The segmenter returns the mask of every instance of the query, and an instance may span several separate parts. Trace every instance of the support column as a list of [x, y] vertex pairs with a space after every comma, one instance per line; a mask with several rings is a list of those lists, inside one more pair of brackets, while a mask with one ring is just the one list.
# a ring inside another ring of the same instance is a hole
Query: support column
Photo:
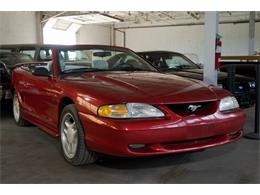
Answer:
[[254, 55], [255, 53], [255, 12], [253, 11], [250, 12], [249, 21], [249, 41], [248, 54], [250, 55]]
[[116, 44], [116, 33], [114, 23], [112, 26], [111, 24], [110, 33], [110, 45], [115, 46]]
[[36, 11], [36, 30], [37, 36], [36, 34], [37, 38], [37, 44], [43, 44], [43, 25], [41, 21], [42, 17], [42, 13], [40, 11]]
[[215, 70], [215, 44], [216, 36], [218, 32], [219, 16], [218, 12], [212, 11], [208, 11], [210, 12], [205, 12], [205, 16], [204, 35], [204, 67], [203, 78], [204, 82], [208, 83], [209, 84], [217, 85], [217, 70]]

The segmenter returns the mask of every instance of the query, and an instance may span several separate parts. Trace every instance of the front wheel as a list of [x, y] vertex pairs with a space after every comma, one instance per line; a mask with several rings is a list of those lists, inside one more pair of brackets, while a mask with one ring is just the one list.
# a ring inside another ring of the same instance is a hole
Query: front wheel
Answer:
[[95, 152], [89, 150], [86, 146], [84, 137], [84, 131], [77, 113], [77, 111], [74, 105], [72, 104], [66, 106], [63, 110], [61, 114], [60, 121], [60, 140], [62, 152], [64, 157], [67, 161], [73, 165], [78, 165], [89, 164], [94, 162], [97, 160], [97, 156]]
[[13, 116], [15, 121], [17, 125], [22, 126], [26, 126], [30, 124], [29, 122], [28, 122], [24, 119], [23, 118], [21, 114], [20, 106], [20, 102], [19, 101], [17, 92], [15, 92], [13, 96]]

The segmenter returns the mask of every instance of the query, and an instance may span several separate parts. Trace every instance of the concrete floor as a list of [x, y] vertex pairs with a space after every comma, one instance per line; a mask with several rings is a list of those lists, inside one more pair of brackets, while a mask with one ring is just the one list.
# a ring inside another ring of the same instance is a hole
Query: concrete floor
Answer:
[[[80, 167], [74, 167], [65, 162], [59, 151], [58, 141], [37, 128], [38, 127], [20, 127], [16, 126], [12, 118], [12, 114], [7, 105], [2, 105], [1, 126], [1, 152], [0, 183], [260, 183], [260, 162], [259, 158], [260, 154], [260, 141], [250, 140], [244, 138], [235, 143], [222, 146], [206, 150], [202, 152], [189, 153], [173, 155], [169, 155], [131, 159], [125, 158], [105, 158], [92, 165]], [[245, 132], [249, 132], [253, 131], [253, 124], [254, 108], [244, 110], [248, 115]]]

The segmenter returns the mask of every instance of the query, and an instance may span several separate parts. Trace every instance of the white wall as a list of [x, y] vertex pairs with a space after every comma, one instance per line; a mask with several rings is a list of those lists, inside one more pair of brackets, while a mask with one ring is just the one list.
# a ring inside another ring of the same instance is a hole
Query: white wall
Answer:
[[[203, 38], [204, 28], [203, 24], [198, 26], [190, 26], [168, 27], [154, 28], [132, 29], [126, 29], [126, 46], [136, 51], [155, 50], [168, 50], [175, 51], [187, 54], [195, 61], [202, 62], [203, 58]], [[223, 37], [223, 44], [222, 55], [247, 55], [248, 51], [248, 24], [220, 24], [219, 29], [220, 33]], [[256, 42], [255, 47], [257, 51], [260, 51], [260, 23], [256, 23]], [[121, 36], [119, 41], [119, 39], [116, 41], [117, 45], [122, 45]]]
[[9, 44], [30, 43], [37, 43], [37, 36], [36, 17], [36, 13], [34, 12], [0, 12], [0, 44]]
[[[248, 55], [249, 37], [249, 24], [221, 24], [219, 30], [220, 32], [223, 37], [223, 53], [227, 55]], [[255, 51], [260, 51], [260, 23], [256, 23], [255, 36]]]
[[81, 27], [78, 31], [76, 35], [76, 40], [77, 44], [97, 44], [110, 45], [110, 38], [111, 34], [110, 33], [110, 28], [109, 26], [105, 26], [90, 24], [92, 25], [85, 25]]

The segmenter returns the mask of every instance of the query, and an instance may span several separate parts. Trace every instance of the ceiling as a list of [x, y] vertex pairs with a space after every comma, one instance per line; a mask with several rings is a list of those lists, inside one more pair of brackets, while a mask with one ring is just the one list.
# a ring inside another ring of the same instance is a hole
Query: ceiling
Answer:
[[[55, 18], [56, 22], [53, 27], [60, 30], [67, 30], [73, 23], [81, 25], [90, 24], [96, 24], [109, 25], [113, 24], [115, 28], [130, 28], [152, 26], [170, 25], [174, 26], [183, 25], [189, 25], [204, 24], [205, 12], [189, 11], [186, 12], [182, 11], [106, 11], [102, 12], [80, 11], [69, 11], [67, 12], [41, 12], [42, 18], [43, 23]], [[223, 11], [219, 13], [219, 23], [247, 23], [249, 20], [249, 12], [245, 12], [239, 11], [235, 12]], [[260, 22], [260, 12], [256, 12], [255, 18], [256, 22]]]

